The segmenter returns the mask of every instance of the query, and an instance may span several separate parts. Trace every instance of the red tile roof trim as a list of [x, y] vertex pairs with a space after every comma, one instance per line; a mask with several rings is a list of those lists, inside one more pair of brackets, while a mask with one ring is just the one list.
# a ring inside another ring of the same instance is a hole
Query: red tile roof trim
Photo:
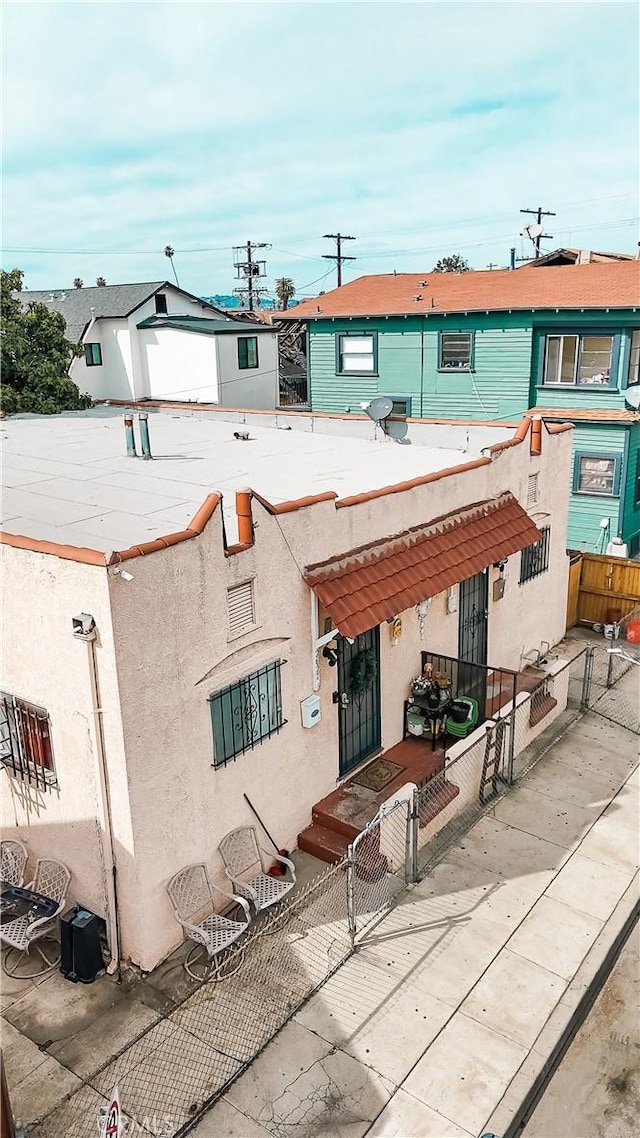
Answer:
[[540, 539], [540, 531], [512, 494], [506, 493], [496, 499], [485, 501], [426, 526], [399, 535], [366, 551], [354, 551], [328, 565], [309, 568], [304, 576], [342, 635], [354, 637], [487, 568], [491, 564], [515, 553]]
[[107, 567], [140, 556], [144, 556], [170, 547], [200, 535], [221, 501], [221, 494], [213, 493], [207, 496], [186, 530], [173, 533], [157, 539], [139, 544], [122, 551], [115, 551], [108, 557], [103, 552], [87, 548], [60, 544], [8, 533], [0, 530], [0, 544], [55, 556], [59, 558], [101, 567]]
[[483, 466], [491, 463], [491, 457], [481, 457], [468, 462], [424, 475], [410, 480], [343, 498], [336, 501], [337, 509], [361, 504], [365, 502], [392, 494], [403, 492], [425, 484], [440, 480], [445, 477]]

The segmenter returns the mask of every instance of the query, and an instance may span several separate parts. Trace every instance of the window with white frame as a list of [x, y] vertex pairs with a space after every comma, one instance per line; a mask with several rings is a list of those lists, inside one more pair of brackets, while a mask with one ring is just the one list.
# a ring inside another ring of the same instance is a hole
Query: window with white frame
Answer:
[[472, 332], [441, 332], [440, 337], [438, 370], [451, 371], [470, 371], [472, 366], [473, 336]]
[[375, 373], [377, 369], [377, 333], [363, 334], [357, 334], [339, 334], [337, 348], [337, 369], [340, 374], [360, 374]]
[[640, 328], [633, 331], [631, 338], [631, 343], [627, 381], [627, 386], [632, 386], [640, 383]]
[[546, 336], [543, 378], [543, 383], [550, 385], [577, 385], [610, 386], [614, 336], [610, 335], [553, 334]]
[[618, 493], [619, 467], [619, 458], [615, 456], [586, 454], [577, 454], [574, 481], [574, 492], [580, 494], [613, 497]]

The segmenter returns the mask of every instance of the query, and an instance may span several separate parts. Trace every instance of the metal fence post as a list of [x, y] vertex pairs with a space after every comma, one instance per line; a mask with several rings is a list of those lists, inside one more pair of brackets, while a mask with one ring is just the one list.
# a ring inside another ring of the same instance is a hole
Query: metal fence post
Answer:
[[357, 927], [356, 899], [355, 894], [355, 861], [354, 846], [352, 843], [348, 849], [348, 861], [346, 878], [347, 888], [347, 912], [349, 933], [352, 951], [354, 950]]
[[509, 738], [507, 768], [507, 785], [513, 785], [514, 778], [515, 739], [516, 731], [516, 715], [517, 709], [516, 705], [517, 695], [517, 681], [515, 676], [513, 682], [512, 705], [508, 716], [509, 726]]
[[611, 687], [613, 683], [613, 676], [614, 658], [613, 654], [609, 654], [608, 659], [607, 673], [606, 684], [607, 690]]
[[406, 873], [407, 881], [413, 883], [418, 882], [418, 834], [419, 822], [418, 799], [418, 791], [416, 786], [408, 803], [407, 824], [406, 859]]
[[593, 662], [595, 650], [594, 646], [590, 645], [586, 648], [580, 704], [581, 710], [588, 710], [590, 698], [593, 668]]

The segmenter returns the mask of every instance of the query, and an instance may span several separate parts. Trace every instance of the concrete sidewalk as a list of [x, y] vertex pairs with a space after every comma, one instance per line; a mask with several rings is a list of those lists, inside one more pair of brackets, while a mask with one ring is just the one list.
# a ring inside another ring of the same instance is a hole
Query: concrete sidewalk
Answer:
[[294, 1017], [192, 1131], [199, 1138], [312, 1137], [475, 1138], [486, 1130], [504, 1134], [566, 1030], [616, 938], [638, 904], [639, 829], [638, 737], [590, 713], [579, 721], [497, 805], [475, 825], [462, 842], [369, 933], [358, 951]]

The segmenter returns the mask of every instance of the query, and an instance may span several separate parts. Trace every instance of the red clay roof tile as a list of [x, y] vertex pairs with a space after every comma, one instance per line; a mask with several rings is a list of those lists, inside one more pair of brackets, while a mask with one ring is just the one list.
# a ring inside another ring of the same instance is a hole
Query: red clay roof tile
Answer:
[[346, 555], [332, 565], [306, 571], [306, 579], [342, 634], [354, 637], [429, 597], [480, 572], [494, 562], [509, 556], [540, 539], [540, 532], [526, 512], [509, 492], [498, 498], [482, 502], [451, 517], [389, 539], [369, 552], [361, 551], [356, 555]]

